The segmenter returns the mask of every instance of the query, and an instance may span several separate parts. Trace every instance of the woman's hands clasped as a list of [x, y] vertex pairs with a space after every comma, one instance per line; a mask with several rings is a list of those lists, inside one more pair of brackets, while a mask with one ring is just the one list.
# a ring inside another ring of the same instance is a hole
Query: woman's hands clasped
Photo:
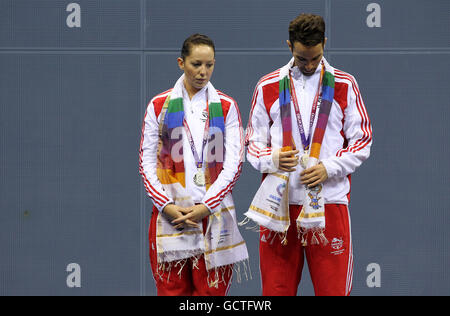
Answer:
[[184, 208], [173, 204], [169, 204], [164, 208], [163, 213], [169, 220], [175, 229], [181, 230], [185, 227], [193, 227], [198, 228], [200, 227], [199, 223], [201, 222], [203, 218], [211, 214], [209, 210], [206, 206], [202, 204], [198, 204], [190, 207]]

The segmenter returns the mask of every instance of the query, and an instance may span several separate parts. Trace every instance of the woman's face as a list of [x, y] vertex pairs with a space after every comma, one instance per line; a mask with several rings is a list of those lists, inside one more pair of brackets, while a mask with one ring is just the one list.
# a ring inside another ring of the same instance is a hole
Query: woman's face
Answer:
[[185, 85], [188, 92], [196, 92], [202, 89], [209, 81], [212, 75], [214, 68], [215, 61], [214, 57], [214, 51], [212, 47], [206, 45], [200, 44], [202, 45], [193, 45], [190, 50], [190, 54], [186, 56], [184, 60], [180, 57], [178, 58], [178, 62], [180, 69], [184, 71], [185, 77]]

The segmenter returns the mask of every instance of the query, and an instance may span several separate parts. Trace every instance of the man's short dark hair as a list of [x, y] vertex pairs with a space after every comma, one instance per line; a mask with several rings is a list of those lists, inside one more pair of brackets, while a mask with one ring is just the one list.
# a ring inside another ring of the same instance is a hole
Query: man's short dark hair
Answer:
[[293, 46], [296, 41], [308, 47], [315, 46], [320, 43], [324, 43], [325, 39], [325, 23], [322, 17], [318, 15], [310, 14], [301, 14], [289, 23], [289, 40]]
[[181, 51], [181, 56], [183, 60], [188, 56], [190, 55], [192, 46], [197, 45], [204, 45], [208, 46], [212, 48], [215, 55], [215, 46], [213, 41], [208, 36], [201, 34], [196, 33], [188, 37], [183, 43], [183, 45]]

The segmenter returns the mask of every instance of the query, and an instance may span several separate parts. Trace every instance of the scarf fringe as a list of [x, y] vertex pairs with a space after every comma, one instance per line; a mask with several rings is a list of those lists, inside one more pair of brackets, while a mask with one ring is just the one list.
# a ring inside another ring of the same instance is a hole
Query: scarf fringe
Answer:
[[321, 241], [324, 246], [325, 246], [329, 243], [324, 233], [324, 230], [320, 230], [319, 234], [318, 234]]
[[243, 226], [249, 223], [251, 220], [249, 217], [245, 217], [244, 220], [243, 219], [240, 223], [239, 221], [238, 224], [239, 226]]
[[300, 239], [303, 246], [307, 246], [308, 244], [308, 234], [311, 233], [311, 245], [317, 245], [321, 244], [325, 246], [329, 243], [325, 235], [325, 230], [321, 228], [319, 229], [306, 229], [297, 224], [298, 238], [299, 239]]
[[248, 217], [244, 217], [246, 218], [237, 224], [240, 226], [249, 225], [249, 223], [254, 223], [254, 226], [249, 226], [245, 227], [246, 230], [250, 230], [254, 232], [261, 233], [265, 233], [263, 232], [269, 231], [269, 235], [265, 237], [268, 242], [272, 245], [277, 236], [278, 236], [284, 246], [288, 244], [287, 235], [287, 231], [283, 232], [279, 232], [271, 230], [266, 227], [260, 225]]
[[[251, 231], [259, 233], [263, 231], [262, 226], [252, 221], [249, 217], [245, 217], [241, 222], [238, 222], [238, 226], [246, 226], [245, 229], [247, 230], [251, 230]], [[253, 226], [249, 226], [250, 223], [254, 223], [254, 225]]]
[[169, 262], [158, 262], [156, 275], [162, 282], [163, 278], [161, 272], [169, 272], [167, 278], [167, 282], [169, 281], [171, 273], [173, 268], [179, 267], [178, 271], [177, 272], [178, 277], [181, 278], [181, 274], [188, 260], [192, 260], [192, 265], [193, 269], [199, 269], [198, 265], [198, 261], [202, 255], [203, 254], [195, 254], [188, 258], [183, 259]]
[[[208, 286], [218, 288], [219, 283], [225, 283], [225, 277], [230, 277], [231, 273], [233, 278], [235, 278], [238, 283], [242, 283], [242, 276], [244, 276], [246, 281], [253, 279], [251, 270], [250, 265], [249, 259], [245, 259], [245, 260], [231, 264], [217, 267], [208, 271], [207, 270], [208, 275], [207, 280]], [[177, 276], [181, 279], [182, 271], [186, 265], [188, 260], [192, 260], [192, 265], [193, 269], [199, 269], [198, 262], [202, 255], [199, 255], [180, 260], [169, 262], [162, 262], [158, 263], [156, 276], [162, 281], [164, 281], [163, 276], [163, 272], [168, 272], [166, 282], [169, 282], [172, 270], [178, 267]]]
[[[310, 231], [312, 233], [311, 240], [311, 245], [317, 245], [321, 244], [324, 246], [325, 246], [329, 243], [324, 233], [324, 229], [314, 229]], [[308, 230], [307, 232], [306, 230], [306, 234], [309, 232]]]
[[[225, 274], [228, 278], [232, 272], [232, 277], [235, 278], [238, 283], [242, 283], [242, 276], [245, 276], [246, 281], [253, 279], [250, 266], [249, 260], [245, 258], [245, 260], [228, 265], [217, 267], [208, 271], [208, 277], [207, 281], [209, 287], [213, 287], [218, 288], [219, 283], [225, 283]], [[211, 275], [214, 270], [214, 278], [211, 278]]]
[[[308, 246], [308, 236], [311, 232], [311, 238], [310, 245], [317, 245], [321, 244], [325, 247], [329, 242], [325, 235], [325, 229], [306, 229], [302, 227], [297, 222], [297, 236], [300, 241], [304, 247]], [[255, 226], [250, 226], [246, 227], [247, 230], [251, 230], [258, 233], [269, 231], [269, 234], [264, 238], [272, 245], [277, 237], [278, 236], [282, 245], [285, 246], [288, 244], [287, 231], [281, 232], [274, 231], [255, 223]], [[242, 221], [237, 224], [240, 226], [248, 225], [252, 220], [247, 217]]]

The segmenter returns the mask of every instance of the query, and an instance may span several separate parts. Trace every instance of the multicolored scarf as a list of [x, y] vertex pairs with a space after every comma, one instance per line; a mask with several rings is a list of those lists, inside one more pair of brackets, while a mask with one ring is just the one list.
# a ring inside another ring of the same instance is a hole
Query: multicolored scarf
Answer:
[[[311, 244], [319, 244], [318, 236], [324, 245], [328, 243], [324, 233], [325, 227], [325, 210], [324, 199], [321, 193], [323, 189], [323, 184], [322, 183], [312, 188], [306, 187], [303, 208], [297, 220], [297, 226], [302, 235], [303, 244], [307, 244], [306, 239], [308, 232], [312, 231]], [[319, 163], [319, 159], [321, 146], [325, 132], [334, 96], [334, 75], [329, 71], [325, 71], [322, 80], [322, 98], [317, 123], [315, 128], [308, 160], [307, 168], [311, 168]]]
[[[157, 236], [156, 241], [159, 267], [167, 263], [177, 265], [185, 259], [204, 255], [206, 264], [207, 270], [215, 269], [215, 277], [208, 285], [217, 287], [218, 277], [218, 268], [248, 260], [248, 254], [246, 245], [237, 228], [237, 224], [233, 201], [231, 195], [227, 195], [222, 201], [220, 210], [209, 216], [205, 236], [200, 228], [185, 227], [182, 231], [175, 230], [166, 217], [160, 213], [157, 219]], [[179, 79], [164, 104], [161, 113], [157, 159], [157, 175], [167, 194], [171, 197], [175, 204], [184, 207], [190, 207], [195, 204], [186, 190], [184, 161], [183, 156], [183, 128], [184, 115], [183, 96], [184, 74]], [[216, 159], [215, 154], [218, 149], [213, 147], [221, 143], [213, 140], [220, 136], [224, 140], [225, 128], [223, 110], [219, 95], [211, 83], [208, 83], [207, 90], [208, 98], [209, 120], [208, 141], [206, 147], [207, 154], [204, 166], [206, 190], [215, 182], [223, 167], [223, 159]]]
[[[158, 148], [158, 160], [157, 171], [158, 177], [162, 184], [170, 184], [179, 183], [185, 188], [185, 173], [183, 155], [183, 146], [179, 146], [182, 140], [183, 123], [185, 116], [182, 95], [177, 95], [175, 90], [166, 100], [161, 112], [163, 119], [160, 125], [160, 140]], [[208, 98], [210, 101], [208, 105], [209, 113], [209, 139], [213, 139], [216, 137], [223, 137], [225, 134], [225, 126], [222, 106], [219, 96], [215, 96], [210, 90], [215, 90], [209, 82], [208, 92], [215, 99]], [[218, 160], [213, 157], [215, 143], [207, 142], [207, 154], [205, 168], [205, 173], [206, 191], [217, 178], [223, 167], [223, 158]], [[177, 147], [177, 143], [179, 148], [172, 153], [173, 149]]]
[[[289, 179], [290, 173], [280, 171], [266, 176], [255, 196], [248, 211], [244, 214], [259, 225], [282, 235], [282, 242], [287, 243], [286, 234], [290, 225], [289, 212]], [[324, 234], [325, 226], [325, 217], [324, 200], [322, 194], [322, 184], [312, 188], [306, 187], [303, 208], [297, 220], [297, 229], [304, 245], [307, 245], [307, 233], [312, 232], [311, 244], [319, 243], [319, 238], [324, 244], [328, 242]], [[334, 79], [333, 70], [325, 61], [322, 66], [322, 76], [321, 91], [322, 99], [310, 151], [307, 168], [314, 166], [319, 162], [320, 148], [326, 128], [331, 107], [334, 96]], [[292, 133], [291, 104], [291, 86], [289, 72], [293, 64], [293, 58], [289, 63], [280, 69], [279, 82], [279, 100], [282, 134], [282, 152], [295, 149]]]

